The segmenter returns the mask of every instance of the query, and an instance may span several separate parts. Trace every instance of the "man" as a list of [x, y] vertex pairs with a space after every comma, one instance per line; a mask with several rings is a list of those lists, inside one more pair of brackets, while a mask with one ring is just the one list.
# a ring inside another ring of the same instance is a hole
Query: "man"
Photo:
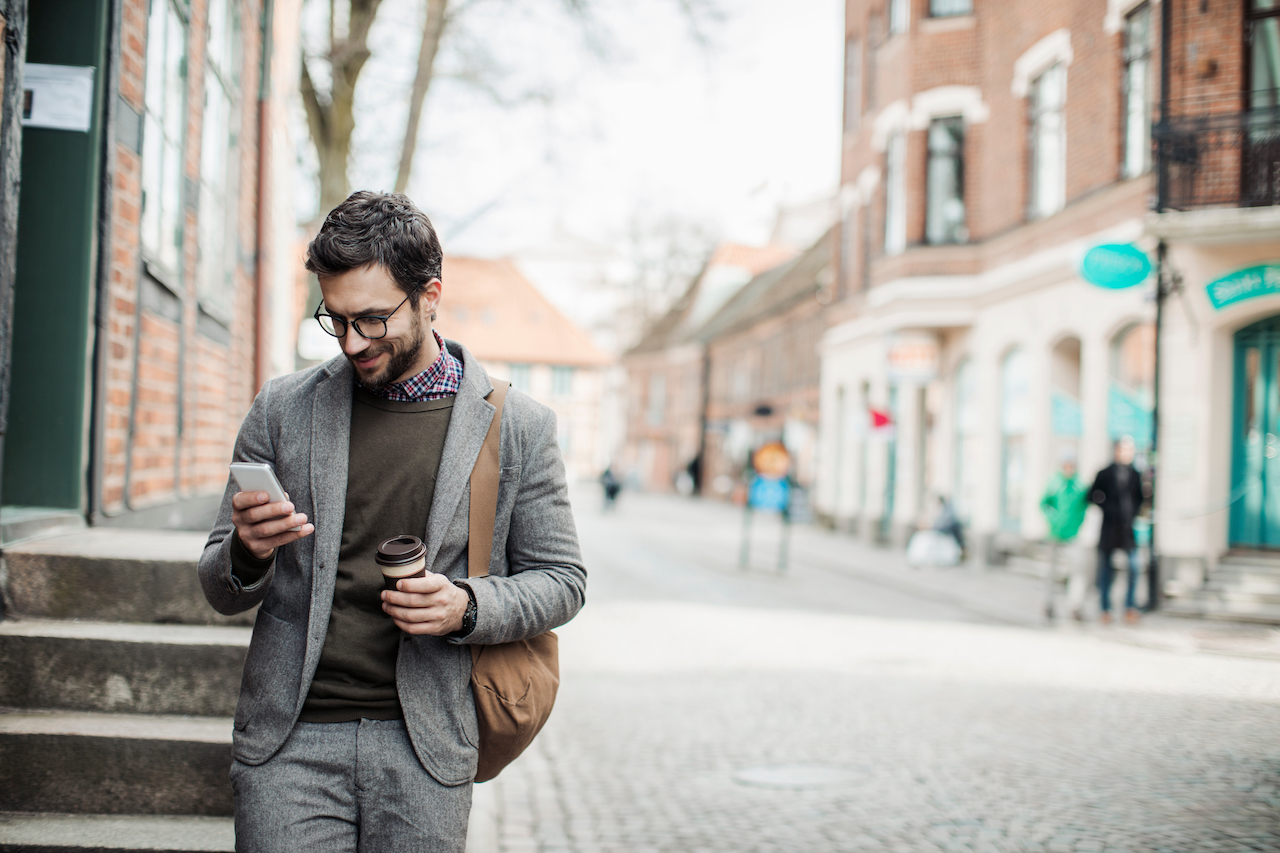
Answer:
[[1114, 462], [1098, 473], [1088, 495], [1090, 500], [1102, 508], [1103, 518], [1098, 547], [1098, 575], [1097, 582], [1100, 594], [1101, 620], [1105, 625], [1111, 622], [1111, 591], [1114, 578], [1113, 551], [1124, 550], [1127, 556], [1127, 583], [1125, 601], [1125, 620], [1134, 625], [1139, 619], [1135, 596], [1138, 579], [1137, 550], [1133, 527], [1134, 520], [1144, 500], [1143, 487], [1139, 473], [1133, 465], [1135, 447], [1132, 438], [1125, 436], [1114, 443]]
[[1054, 602], [1061, 575], [1059, 566], [1065, 551], [1067, 564], [1066, 605], [1074, 620], [1082, 622], [1085, 586], [1078, 562], [1069, 547], [1077, 535], [1085, 517], [1088, 504], [1085, 489], [1076, 476], [1076, 463], [1074, 453], [1067, 452], [1062, 455], [1059, 471], [1054, 473], [1040, 502], [1040, 508], [1048, 524], [1051, 553], [1047, 582], [1045, 610], [1046, 617], [1051, 620], [1055, 617]]
[[[404, 195], [357, 192], [332, 211], [308, 248], [307, 268], [318, 276], [323, 297], [315, 318], [342, 346], [343, 354], [322, 365], [266, 383], [243, 424], [235, 447], [236, 460], [272, 463], [289, 499], [271, 504], [266, 493], [239, 492], [230, 484], [198, 569], [206, 596], [217, 611], [230, 614], [259, 605], [234, 722], [232, 777], [237, 847], [241, 851], [463, 851], [477, 757], [477, 720], [470, 686], [471, 644], [495, 644], [536, 636], [571, 619], [583, 604], [585, 581], [552, 412], [512, 389], [502, 409], [499, 492], [489, 577], [468, 580], [469, 477], [493, 417], [490, 379], [464, 346], [441, 339], [430, 326], [442, 298], [441, 248], [430, 222]], [[374, 556], [378, 543], [405, 533], [420, 535], [427, 547], [427, 576], [400, 580], [395, 591], [384, 591]]]

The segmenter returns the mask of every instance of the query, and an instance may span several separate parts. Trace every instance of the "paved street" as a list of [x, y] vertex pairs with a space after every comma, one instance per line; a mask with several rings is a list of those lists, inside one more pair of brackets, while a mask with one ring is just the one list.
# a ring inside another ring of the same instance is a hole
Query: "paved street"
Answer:
[[602, 516], [595, 493], [584, 490], [575, 501], [590, 575], [587, 609], [561, 632], [563, 682], [555, 714], [533, 748], [497, 780], [477, 788], [476, 849], [519, 851], [907, 851], [1280, 851], [1280, 661], [1145, 648], [1093, 629], [1034, 627], [1035, 584], [976, 579], [962, 595], [960, 573], [929, 585], [905, 574], [893, 556], [854, 547], [846, 537], [802, 528], [793, 536], [791, 569], [776, 572], [777, 522], [759, 518], [751, 569], [737, 568], [741, 515], [729, 507], [625, 493], [617, 514]]

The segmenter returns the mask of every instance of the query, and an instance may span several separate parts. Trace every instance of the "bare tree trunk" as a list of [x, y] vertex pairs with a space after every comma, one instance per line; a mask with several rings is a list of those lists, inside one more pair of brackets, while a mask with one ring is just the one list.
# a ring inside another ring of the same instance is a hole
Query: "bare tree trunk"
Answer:
[[367, 44], [369, 30], [376, 16], [381, 0], [351, 0], [348, 26], [345, 38], [331, 41], [328, 59], [331, 75], [331, 86], [327, 98], [322, 97], [314, 85], [304, 55], [300, 75], [300, 91], [307, 115], [309, 132], [317, 153], [320, 176], [320, 217], [343, 201], [349, 193], [348, 169], [354, 122], [354, 94], [358, 78], [370, 54]]
[[434, 62], [447, 21], [446, 12], [449, 0], [426, 0], [426, 13], [416, 71], [412, 89], [405, 135], [402, 147], [397, 175], [394, 188], [396, 192], [404, 193], [409, 181], [416, 147], [423, 104], [432, 80]]

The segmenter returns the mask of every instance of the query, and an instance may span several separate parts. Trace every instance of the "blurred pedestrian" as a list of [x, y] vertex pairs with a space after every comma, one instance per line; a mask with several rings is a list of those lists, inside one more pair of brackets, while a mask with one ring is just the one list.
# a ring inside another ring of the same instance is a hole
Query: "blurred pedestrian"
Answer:
[[962, 557], [965, 545], [962, 525], [950, 501], [944, 496], [938, 496], [939, 508], [938, 514], [933, 523], [934, 530], [948, 535], [954, 539]]
[[1081, 565], [1070, 545], [1076, 537], [1085, 517], [1088, 501], [1085, 488], [1078, 478], [1075, 455], [1070, 451], [1062, 455], [1059, 468], [1050, 480], [1040, 502], [1040, 508], [1048, 523], [1051, 551], [1046, 590], [1045, 615], [1051, 621], [1055, 615], [1055, 598], [1062, 575], [1060, 568], [1062, 561], [1066, 563], [1066, 607], [1076, 621], [1082, 620], [1086, 584]]
[[1100, 594], [1101, 620], [1104, 624], [1111, 622], [1111, 592], [1114, 576], [1113, 555], [1116, 550], [1125, 551], [1127, 558], [1127, 583], [1125, 599], [1125, 620], [1132, 625], [1139, 620], [1135, 597], [1138, 569], [1137, 551], [1133, 523], [1143, 503], [1144, 497], [1141, 476], [1133, 465], [1135, 447], [1132, 437], [1125, 436], [1114, 443], [1114, 462], [1098, 473], [1089, 493], [1089, 499], [1103, 510], [1103, 518], [1098, 547], [1098, 573], [1097, 582]]
[[603, 507], [604, 511], [608, 512], [616, 508], [616, 500], [622, 488], [622, 483], [613, 472], [611, 466], [608, 466], [600, 476], [600, 481], [602, 488], [604, 500]]

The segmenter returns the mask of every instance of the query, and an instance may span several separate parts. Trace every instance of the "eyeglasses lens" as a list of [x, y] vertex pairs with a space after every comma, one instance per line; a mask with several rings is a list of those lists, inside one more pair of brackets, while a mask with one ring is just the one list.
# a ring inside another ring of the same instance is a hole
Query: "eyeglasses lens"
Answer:
[[316, 318], [324, 331], [332, 336], [339, 337], [345, 333], [346, 329], [346, 322], [338, 320], [327, 314], [319, 314]]
[[384, 337], [387, 332], [387, 325], [385, 320], [375, 317], [362, 317], [351, 321], [355, 326], [358, 332], [367, 339], [378, 339]]

